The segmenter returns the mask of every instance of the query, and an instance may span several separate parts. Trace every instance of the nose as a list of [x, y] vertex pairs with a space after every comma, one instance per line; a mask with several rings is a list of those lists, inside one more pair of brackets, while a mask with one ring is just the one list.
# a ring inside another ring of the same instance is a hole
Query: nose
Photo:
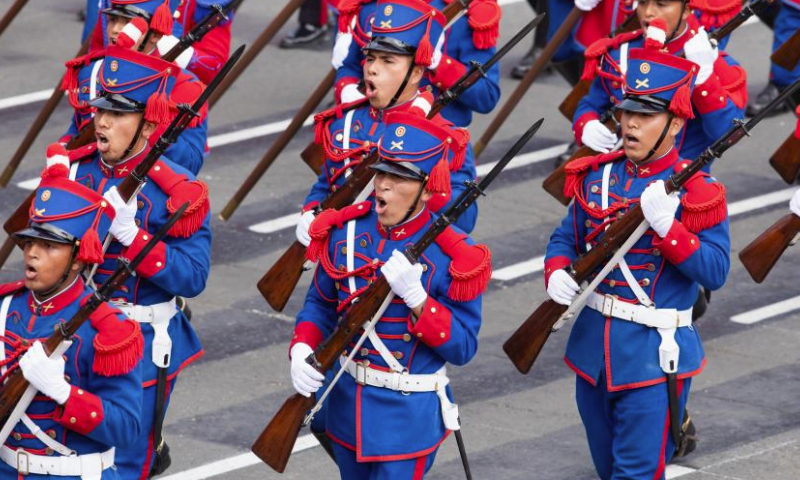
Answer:
[[102, 110], [98, 110], [95, 116], [95, 120], [96, 126], [104, 128], [108, 128], [109, 124], [109, 117], [108, 112]]

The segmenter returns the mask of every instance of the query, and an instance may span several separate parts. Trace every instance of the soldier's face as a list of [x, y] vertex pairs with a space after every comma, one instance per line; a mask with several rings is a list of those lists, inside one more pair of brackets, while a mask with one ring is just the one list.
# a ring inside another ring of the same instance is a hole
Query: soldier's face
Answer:
[[[365, 94], [371, 106], [380, 109], [387, 107], [401, 85], [412, 63], [412, 55], [400, 55], [377, 51], [367, 51], [363, 71], [363, 75], [365, 86]], [[415, 65], [408, 82], [397, 103], [402, 103], [410, 99], [416, 91], [421, 80], [423, 69]]]
[[82, 266], [76, 262], [71, 266], [69, 264], [73, 247], [70, 245], [46, 241], [39, 239], [27, 239], [24, 244], [25, 280], [25, 287], [36, 293], [48, 291], [59, 281], [68, 267], [76, 274]]
[[648, 154], [658, 141], [662, 134], [669, 118], [667, 112], [657, 113], [644, 113], [623, 111], [621, 122], [623, 145], [626, 156], [631, 160], [637, 163], [647, 160], [653, 160], [665, 155], [674, 144], [675, 138], [682, 128], [684, 123], [683, 119], [675, 117], [670, 122], [667, 134], [654, 154], [648, 158]]
[[645, 29], [649, 26], [652, 21], [659, 18], [665, 21], [668, 29], [666, 33], [668, 39], [676, 32], [681, 33], [685, 27], [688, 16], [691, 15], [691, 11], [688, 7], [682, 9], [683, 2], [679, 0], [639, 0], [636, 10], [637, 15], [641, 25]]
[[[422, 182], [378, 171], [374, 179], [375, 201], [375, 207], [379, 222], [385, 227], [392, 227], [402, 221], [413, 204], [422, 186]], [[430, 192], [424, 191], [415, 206], [414, 214], [419, 213], [431, 196]]]
[[[143, 113], [125, 113], [107, 110], [98, 110], [94, 118], [95, 128], [95, 135], [99, 152], [105, 162], [111, 165], [122, 161], [125, 153], [134, 138]], [[146, 122], [135, 146], [129, 153], [136, 154], [144, 147], [147, 140], [153, 133], [155, 128], [153, 124]]]

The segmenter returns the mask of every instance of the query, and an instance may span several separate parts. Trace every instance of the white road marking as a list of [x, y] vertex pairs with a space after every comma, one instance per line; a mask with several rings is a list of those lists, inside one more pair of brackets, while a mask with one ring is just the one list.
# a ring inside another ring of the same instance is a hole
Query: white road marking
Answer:
[[[789, 201], [795, 191], [795, 187], [773, 192], [728, 204], [729, 216], [732, 217], [775, 205]], [[508, 281], [536, 273], [541, 272], [544, 267], [544, 257], [538, 257], [502, 268], [493, 272], [492, 279], [500, 281]]]
[[285, 229], [291, 228], [296, 226], [299, 218], [300, 217], [299, 212], [287, 215], [253, 225], [248, 228], [255, 233], [266, 234], [273, 233]]
[[0, 110], [11, 108], [32, 103], [43, 101], [49, 99], [53, 93], [53, 89], [48, 89], [6, 98], [4, 99], [0, 99]]
[[[227, 458], [164, 477], [159, 480], [202, 480], [240, 469], [260, 464], [263, 462], [252, 453], [248, 453], [242, 454]], [[319, 446], [319, 443], [313, 435], [308, 434], [298, 438], [292, 451], [293, 454]], [[265, 464], [263, 468], [269, 468]]]
[[695, 472], [698, 470], [684, 466], [669, 464], [671, 465], [667, 465], [665, 473], [666, 479], [671, 479], [678, 478]]
[[[274, 134], [285, 130], [291, 122], [291, 119], [275, 122], [219, 135], [212, 136], [208, 138], [208, 144], [211, 149], [218, 147]], [[307, 118], [303, 125], [305, 127], [313, 124], [313, 115]]]
[[753, 324], [764, 320], [795, 311], [800, 309], [800, 296], [798, 296], [746, 312], [735, 315], [730, 318], [731, 322], [747, 325]]

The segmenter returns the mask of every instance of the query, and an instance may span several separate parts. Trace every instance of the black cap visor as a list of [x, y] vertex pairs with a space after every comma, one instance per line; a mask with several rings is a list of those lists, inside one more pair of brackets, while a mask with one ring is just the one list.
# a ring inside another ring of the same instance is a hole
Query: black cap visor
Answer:
[[145, 111], [145, 104], [128, 99], [118, 94], [112, 94], [104, 93], [89, 102], [91, 106], [101, 110], [106, 110], [127, 113], [139, 113]]
[[361, 51], [379, 51], [403, 55], [412, 55], [416, 52], [416, 48], [394, 38], [381, 36], [374, 36]]
[[660, 98], [651, 96], [638, 96], [626, 95], [623, 100], [623, 101], [616, 105], [614, 109], [640, 113], [661, 113], [668, 112], [669, 102]]
[[413, 180], [420, 181], [424, 181], [428, 176], [416, 166], [409, 162], [394, 162], [383, 159], [375, 164], [370, 166], [371, 169], [380, 172], [386, 173]]
[[13, 234], [13, 238], [19, 243], [27, 239], [38, 239], [54, 243], [71, 244], [75, 243], [75, 238], [70, 234], [56, 227], [46, 223], [40, 224], [33, 223], [26, 228]]
[[129, 5], [116, 5], [112, 3], [112, 7], [101, 10], [102, 14], [117, 16], [132, 19], [138, 17], [145, 19], [149, 23], [151, 19], [150, 13], [143, 9]]

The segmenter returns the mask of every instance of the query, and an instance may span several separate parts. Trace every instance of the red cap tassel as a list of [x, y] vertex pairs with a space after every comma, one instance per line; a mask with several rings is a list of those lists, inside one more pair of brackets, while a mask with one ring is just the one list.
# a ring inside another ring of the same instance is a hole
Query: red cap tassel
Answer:
[[582, 177], [580, 176], [580, 172], [571, 172], [567, 171], [565, 174], [565, 181], [563, 193], [566, 198], [571, 198], [575, 196], [576, 189], [582, 182]]
[[102, 244], [100, 241], [97, 230], [92, 226], [84, 235], [80, 243], [78, 255], [76, 260], [80, 262], [92, 264], [101, 264], [104, 259]]
[[431, 43], [430, 36], [431, 24], [435, 11], [432, 11], [427, 20], [426, 31], [421, 40], [417, 49], [415, 59], [416, 64], [427, 67], [430, 66], [433, 58], [434, 48]]
[[98, 332], [93, 341], [95, 352], [94, 356], [93, 371], [99, 375], [108, 377], [122, 375], [131, 372], [143, 357], [144, 341], [140, 326], [136, 321], [128, 319], [120, 320], [111, 308], [104, 305], [90, 317], [91, 324]]
[[434, 167], [430, 172], [426, 188], [429, 192], [436, 193], [451, 193], [449, 165], [446, 158], [442, 158]]
[[167, 0], [158, 7], [157, 8], [151, 20], [150, 26], [154, 33], [164, 36], [168, 36], [172, 34], [173, 24], [173, 17], [169, 5], [169, 0]]
[[448, 297], [453, 300], [461, 302], [469, 301], [474, 299], [484, 292], [487, 287], [492, 275], [490, 250], [485, 245], [479, 244], [470, 248], [479, 250], [483, 255], [482, 261], [469, 272], [464, 272], [458, 271], [454, 268], [455, 262], [451, 261], [449, 269], [452, 279], [448, 292]]
[[164, 91], [159, 92], [161, 93], [155, 93], [148, 98], [145, 110], [145, 120], [152, 123], [159, 124], [164, 124], [169, 123], [171, 115], [170, 110], [170, 103]]
[[338, 9], [339, 13], [338, 26], [339, 32], [346, 33], [350, 30], [350, 25], [354, 17], [358, 12], [362, 4], [361, 0], [342, 0], [339, 2]]
[[599, 65], [599, 58], [595, 57], [586, 57], [585, 62], [584, 68], [583, 72], [581, 76], [581, 80], [589, 81], [593, 80], [596, 74], [597, 69]]
[[[685, 119], [691, 119], [695, 118], [692, 107], [691, 100], [691, 89], [689, 83], [685, 83], [680, 87], [679, 87], [672, 99], [669, 109], [678, 116]], [[691, 77], [689, 77], [689, 82], [691, 82]]]

